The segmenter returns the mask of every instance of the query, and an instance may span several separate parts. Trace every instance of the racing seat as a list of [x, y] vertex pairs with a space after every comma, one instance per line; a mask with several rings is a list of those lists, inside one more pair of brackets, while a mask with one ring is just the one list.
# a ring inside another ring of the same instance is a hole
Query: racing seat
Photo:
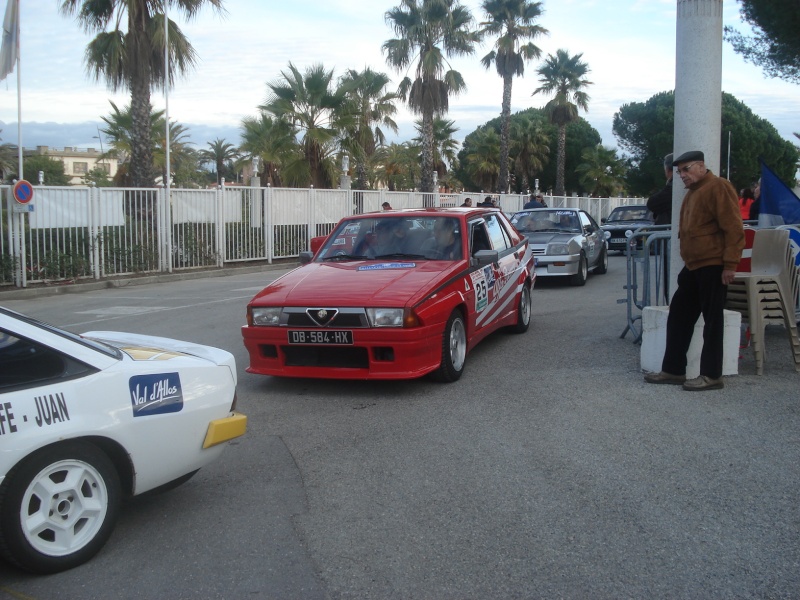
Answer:
[[765, 357], [764, 335], [766, 324], [781, 324], [787, 329], [796, 372], [800, 372], [800, 339], [798, 335], [795, 311], [798, 291], [798, 278], [794, 254], [789, 243], [789, 231], [776, 229], [762, 229], [755, 232], [751, 259], [751, 270], [747, 272], [737, 272], [733, 283], [728, 286], [728, 297], [726, 301], [726, 308], [742, 313], [749, 323], [756, 364], [756, 373], [762, 376]]

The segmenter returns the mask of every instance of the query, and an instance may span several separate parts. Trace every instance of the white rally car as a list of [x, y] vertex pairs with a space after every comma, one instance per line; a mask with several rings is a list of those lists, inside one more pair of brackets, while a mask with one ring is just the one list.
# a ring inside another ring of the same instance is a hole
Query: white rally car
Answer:
[[219, 457], [227, 441], [245, 434], [246, 416], [236, 412], [236, 361], [230, 353], [216, 348], [156, 337], [114, 332], [91, 332], [78, 336], [0, 307], [0, 554], [11, 563], [33, 572], [52, 573], [77, 566], [97, 553], [112, 533], [122, 498], [183, 483], [199, 469]]

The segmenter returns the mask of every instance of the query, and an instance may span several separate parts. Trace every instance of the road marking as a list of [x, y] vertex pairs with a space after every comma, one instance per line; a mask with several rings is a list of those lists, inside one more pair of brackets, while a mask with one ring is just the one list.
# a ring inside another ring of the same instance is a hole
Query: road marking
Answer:
[[[166, 312], [178, 310], [183, 310], [191, 308], [206, 306], [237, 300], [248, 300], [252, 297], [250, 295], [246, 296], [241, 296], [231, 297], [219, 300], [183, 305], [172, 307], [160, 307], [156, 310], [147, 310], [150, 315], [157, 312]], [[111, 321], [127, 317], [133, 315], [126, 314], [122, 315], [111, 316], [79, 322], [62, 325], [61, 328], [77, 327], [105, 321]]]
[[145, 307], [139, 306], [112, 306], [114, 307], [100, 308], [84, 311], [76, 311], [77, 314], [85, 314], [101, 316], [126, 316], [137, 315], [145, 313], [154, 312], [167, 309], [169, 307], [157, 306], [149, 306]]

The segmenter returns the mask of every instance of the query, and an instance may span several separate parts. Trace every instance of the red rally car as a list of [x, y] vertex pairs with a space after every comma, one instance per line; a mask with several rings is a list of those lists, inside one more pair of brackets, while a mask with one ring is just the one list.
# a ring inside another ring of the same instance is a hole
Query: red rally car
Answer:
[[527, 243], [501, 211], [475, 208], [436, 209], [432, 208], [362, 214], [343, 219], [323, 242], [315, 238], [316, 254], [301, 253], [301, 266], [276, 280], [255, 296], [247, 306], [247, 325], [241, 331], [251, 360], [247, 372], [277, 376], [346, 379], [408, 379], [430, 374], [447, 383], [461, 378], [468, 352], [484, 337], [503, 326], [521, 334], [528, 329], [531, 316], [531, 293], [535, 280], [534, 259]]

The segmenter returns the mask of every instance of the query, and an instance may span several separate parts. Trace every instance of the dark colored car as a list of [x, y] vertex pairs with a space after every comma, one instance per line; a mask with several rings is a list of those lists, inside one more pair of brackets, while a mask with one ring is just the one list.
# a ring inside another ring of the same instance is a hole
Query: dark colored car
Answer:
[[614, 208], [608, 217], [602, 220], [602, 229], [608, 233], [608, 246], [610, 250], [625, 252], [631, 236], [636, 229], [654, 225], [654, 217], [645, 205], [630, 205]]

